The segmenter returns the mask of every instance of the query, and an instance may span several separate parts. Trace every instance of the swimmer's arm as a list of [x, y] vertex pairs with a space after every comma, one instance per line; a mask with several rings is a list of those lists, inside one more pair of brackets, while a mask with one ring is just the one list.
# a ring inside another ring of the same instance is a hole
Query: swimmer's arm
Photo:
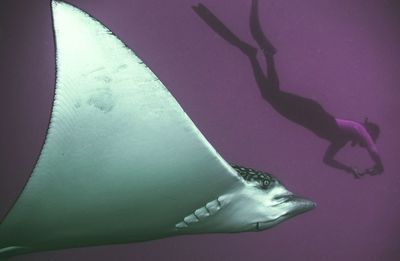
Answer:
[[366, 172], [368, 172], [371, 174], [378, 174], [382, 173], [384, 169], [383, 166], [380, 155], [378, 152], [375, 144], [371, 137], [367, 131], [363, 126], [361, 126], [357, 128], [357, 129], [360, 139], [362, 139], [371, 158], [374, 161], [375, 165], [371, 168], [366, 170]]
[[343, 170], [349, 173], [351, 173], [355, 175], [359, 174], [357, 170], [354, 168], [338, 161], [334, 158], [338, 151], [342, 148], [343, 148], [346, 143], [345, 142], [342, 142], [338, 143], [331, 143], [329, 147], [327, 149], [324, 155], [323, 162], [328, 165], [335, 168]]
[[375, 175], [378, 174], [382, 173], [384, 170], [380, 155], [379, 154], [375, 146], [371, 147], [367, 147], [367, 149], [369, 153], [370, 156], [375, 163], [375, 164], [373, 167], [366, 170], [367, 173]]

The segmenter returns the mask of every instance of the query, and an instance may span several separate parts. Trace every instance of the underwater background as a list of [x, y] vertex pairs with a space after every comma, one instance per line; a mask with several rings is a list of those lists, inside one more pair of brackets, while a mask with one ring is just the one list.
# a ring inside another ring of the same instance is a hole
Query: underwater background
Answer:
[[[103, 23], [140, 56], [172, 93], [203, 134], [227, 161], [267, 171], [278, 177], [289, 190], [312, 199], [317, 203], [317, 208], [287, 221], [269, 230], [257, 233], [196, 235], [169, 238], [149, 242], [45, 252], [16, 257], [10, 260], [275, 260], [291, 261], [314, 260], [334, 261], [338, 260], [389, 261], [400, 261], [400, 93], [400, 5], [394, 0], [260, 0], [259, 9], [260, 20], [264, 30], [279, 52], [275, 57], [282, 90], [313, 99], [321, 103], [328, 112], [339, 118], [361, 121], [366, 117], [380, 125], [381, 135], [377, 143], [386, 171], [380, 176], [365, 176], [358, 180], [348, 174], [325, 165], [322, 161], [328, 142], [319, 138], [309, 131], [279, 115], [260, 95], [247, 58], [215, 33], [192, 11], [191, 6], [200, 2], [189, 0], [114, 0], [68, 0]], [[30, 175], [40, 152], [46, 134], [54, 94], [55, 76], [54, 40], [53, 36], [50, 4], [48, 0], [15, 1], [4, 0], [0, 4], [0, 66], [1, 92], [0, 115], [1, 119], [0, 152], [0, 219], [4, 216], [18, 196]], [[242, 39], [254, 45], [249, 28], [250, 1], [218, 1], [206, 0], [202, 2]], [[373, 166], [365, 149], [347, 147], [337, 156], [340, 160], [363, 169]], [[260, 53], [260, 62], [264, 64]]]

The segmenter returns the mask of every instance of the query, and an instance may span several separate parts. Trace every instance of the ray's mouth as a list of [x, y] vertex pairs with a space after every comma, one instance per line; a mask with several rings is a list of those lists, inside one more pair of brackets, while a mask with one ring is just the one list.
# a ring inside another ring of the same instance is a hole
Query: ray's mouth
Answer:
[[312, 201], [305, 198], [299, 197], [295, 195], [291, 194], [292, 195], [287, 195], [280, 197], [280, 201], [278, 205], [287, 205], [287, 206], [289, 210], [284, 214], [273, 220], [271, 220], [264, 222], [256, 222], [255, 227], [256, 231], [260, 231], [264, 230], [281, 222], [285, 220], [311, 210], [316, 207], [316, 204]]

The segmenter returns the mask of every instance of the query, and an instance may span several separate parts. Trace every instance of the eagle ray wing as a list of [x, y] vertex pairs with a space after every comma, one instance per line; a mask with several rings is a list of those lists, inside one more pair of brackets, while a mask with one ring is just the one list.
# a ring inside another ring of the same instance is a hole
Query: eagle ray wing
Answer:
[[101, 23], [82, 11], [66, 3], [53, 1], [52, 5], [56, 43], [56, 55], [57, 75], [55, 96], [51, 119], [43, 150], [31, 176], [21, 195], [0, 226], [0, 247], [57, 248], [147, 240], [171, 235], [176, 223], [195, 209], [216, 198], [223, 193], [243, 185], [236, 173], [210, 145], [162, 83], [140, 59]]

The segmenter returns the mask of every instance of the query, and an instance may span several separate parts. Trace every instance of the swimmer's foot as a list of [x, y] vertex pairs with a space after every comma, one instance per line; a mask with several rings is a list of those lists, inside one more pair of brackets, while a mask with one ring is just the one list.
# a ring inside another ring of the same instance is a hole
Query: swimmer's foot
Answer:
[[220, 36], [231, 44], [235, 46], [248, 56], [255, 56], [257, 52], [256, 48], [243, 41], [233, 33], [230, 29], [226, 27], [224, 23], [217, 18], [204, 4], [199, 4], [192, 7], [193, 9], [205, 23], [209, 25], [211, 29], [212, 29]]
[[258, 15], [258, 2], [257, 0], [253, 0], [252, 3], [250, 15], [250, 28], [252, 37], [255, 39], [260, 48], [266, 56], [267, 55], [273, 55], [277, 53], [277, 50], [268, 39], [265, 35], [261, 27]]
[[220, 21], [208, 8], [202, 4], [198, 4], [198, 5], [192, 7], [193, 9], [205, 23], [209, 25], [211, 29], [212, 29], [219, 35], [224, 39], [234, 45], [242, 49], [242, 46], [245, 50], [245, 45], [248, 45], [239, 39], [230, 29], [225, 26], [225, 24]]

